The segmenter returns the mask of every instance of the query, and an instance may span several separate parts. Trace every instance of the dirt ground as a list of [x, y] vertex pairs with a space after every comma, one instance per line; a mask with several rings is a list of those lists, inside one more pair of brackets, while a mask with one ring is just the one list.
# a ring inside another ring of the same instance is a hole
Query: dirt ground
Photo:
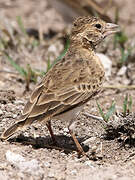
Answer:
[[[88, 103], [76, 121], [76, 134], [79, 141], [82, 145], [88, 157], [84, 157], [78, 158], [75, 146], [68, 132], [67, 125], [65, 122], [57, 120], [52, 122], [53, 127], [58, 145], [56, 146], [53, 145], [46, 127], [44, 124], [34, 124], [25, 131], [16, 133], [10, 140], [4, 142], [0, 141], [0, 180], [14, 179], [47, 180], [135, 180], [135, 139], [134, 135], [135, 127], [135, 115], [134, 111], [135, 107], [135, 90], [130, 88], [121, 88], [117, 89], [104, 88], [102, 92]], [[64, 39], [54, 37], [62, 32], [65, 33], [65, 28], [70, 27], [64, 20], [63, 16], [57, 12], [55, 8], [50, 5], [47, 0], [0, 0], [0, 29], [6, 25], [10, 29], [11, 27], [17, 29], [16, 17], [21, 15], [26, 29], [38, 29], [45, 33], [46, 44], [31, 50], [30, 47], [27, 51], [24, 46], [19, 45], [19, 49], [15, 50], [12, 48], [7, 51], [21, 67], [26, 67], [29, 63], [32, 68], [36, 68], [42, 70], [46, 70], [48, 57], [52, 61], [61, 54], [64, 48]], [[19, 117], [28, 98], [36, 84], [32, 82], [30, 84], [30, 90], [25, 93], [25, 83], [24, 79], [11, 65], [4, 55], [0, 53], [0, 133], [16, 121]], [[135, 66], [134, 59], [135, 55], [134, 50], [131, 55], [130, 61], [126, 67], [126, 74], [116, 66], [120, 58], [120, 50], [112, 48], [113, 40], [113, 36], [100, 46], [97, 51], [106, 54], [112, 62], [111, 74], [105, 84], [107, 86], [111, 85], [116, 86], [124, 85], [128, 87], [134, 85], [135, 81]], [[120, 9], [119, 23], [129, 38], [127, 43], [134, 44], [135, 9], [133, 0], [119, 0], [119, 2], [113, 1]], [[85, 111], [99, 116], [96, 99], [106, 113], [113, 100], [115, 100], [117, 113], [112, 117], [108, 123], [108, 132], [105, 127], [104, 123], [85, 116]], [[123, 100], [127, 93], [132, 96], [132, 111], [125, 116], [122, 115]], [[114, 8], [112, 6], [107, 14], [114, 20]], [[112, 128], [112, 124], [117, 127]], [[37, 82], [41, 79], [38, 77]]]

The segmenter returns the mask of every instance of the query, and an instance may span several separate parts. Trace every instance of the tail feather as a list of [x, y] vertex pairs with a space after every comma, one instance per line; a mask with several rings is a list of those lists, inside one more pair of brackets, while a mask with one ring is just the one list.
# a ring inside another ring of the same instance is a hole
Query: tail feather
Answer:
[[25, 118], [25, 120], [17, 122], [17, 123], [13, 125], [3, 132], [0, 138], [1, 140], [5, 140], [9, 138], [11, 136], [16, 132], [24, 127], [26, 120]]
[[28, 115], [26, 116], [21, 116], [20, 121], [18, 121], [18, 122], [14, 124], [2, 133], [2, 134], [0, 138], [2, 140], [7, 140], [9, 138], [15, 133], [19, 130], [21, 130], [26, 127], [30, 125], [35, 121], [36, 121], [37, 118], [40, 122], [41, 121], [44, 120], [44, 116], [42, 115], [35, 117], [28, 117]]

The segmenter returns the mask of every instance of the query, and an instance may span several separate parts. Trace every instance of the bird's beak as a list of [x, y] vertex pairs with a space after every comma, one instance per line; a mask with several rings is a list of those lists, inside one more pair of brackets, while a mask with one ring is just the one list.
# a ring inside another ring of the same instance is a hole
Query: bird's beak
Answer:
[[118, 25], [111, 23], [107, 23], [105, 29], [104, 33], [104, 37], [106, 37], [111, 34], [113, 34], [120, 31], [120, 29]]

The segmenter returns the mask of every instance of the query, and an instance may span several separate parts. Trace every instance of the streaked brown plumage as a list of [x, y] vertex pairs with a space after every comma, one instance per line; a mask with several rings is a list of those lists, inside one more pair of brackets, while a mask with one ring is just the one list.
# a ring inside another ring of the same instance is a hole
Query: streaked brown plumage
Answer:
[[96, 46], [108, 35], [116, 32], [117, 25], [112, 24], [104, 22], [100, 19], [93, 17], [80, 17], [75, 20], [72, 28], [72, 32], [70, 38], [70, 47], [67, 53], [63, 59], [53, 66], [53, 67], [45, 76], [40, 83], [33, 92], [28, 102], [25, 107], [22, 115], [19, 121], [15, 124], [10, 127], [2, 134], [1, 139], [6, 140], [17, 131], [31, 124], [35, 121], [45, 121], [52, 137], [55, 142], [55, 139], [51, 128], [50, 121], [51, 119], [62, 118], [69, 121], [69, 131], [74, 140], [75, 143], [80, 154], [85, 154], [81, 146], [77, 140], [73, 132], [73, 123], [77, 112], [82, 109], [86, 102], [90, 100], [92, 96], [96, 95], [100, 91], [102, 84], [104, 80], [104, 69], [100, 60], [96, 55], [94, 51]]

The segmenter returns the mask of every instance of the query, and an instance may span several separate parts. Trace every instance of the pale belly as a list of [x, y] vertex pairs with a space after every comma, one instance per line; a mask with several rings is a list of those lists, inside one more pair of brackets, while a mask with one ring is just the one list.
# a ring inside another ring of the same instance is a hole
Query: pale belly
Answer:
[[67, 121], [65, 122], [70, 123], [71, 119], [72, 121], [76, 120], [77, 115], [80, 113], [86, 104], [87, 103], [82, 104], [84, 105], [78, 106], [70, 110], [68, 110], [68, 111], [54, 117], [54, 119], [58, 119], [63, 121]]

